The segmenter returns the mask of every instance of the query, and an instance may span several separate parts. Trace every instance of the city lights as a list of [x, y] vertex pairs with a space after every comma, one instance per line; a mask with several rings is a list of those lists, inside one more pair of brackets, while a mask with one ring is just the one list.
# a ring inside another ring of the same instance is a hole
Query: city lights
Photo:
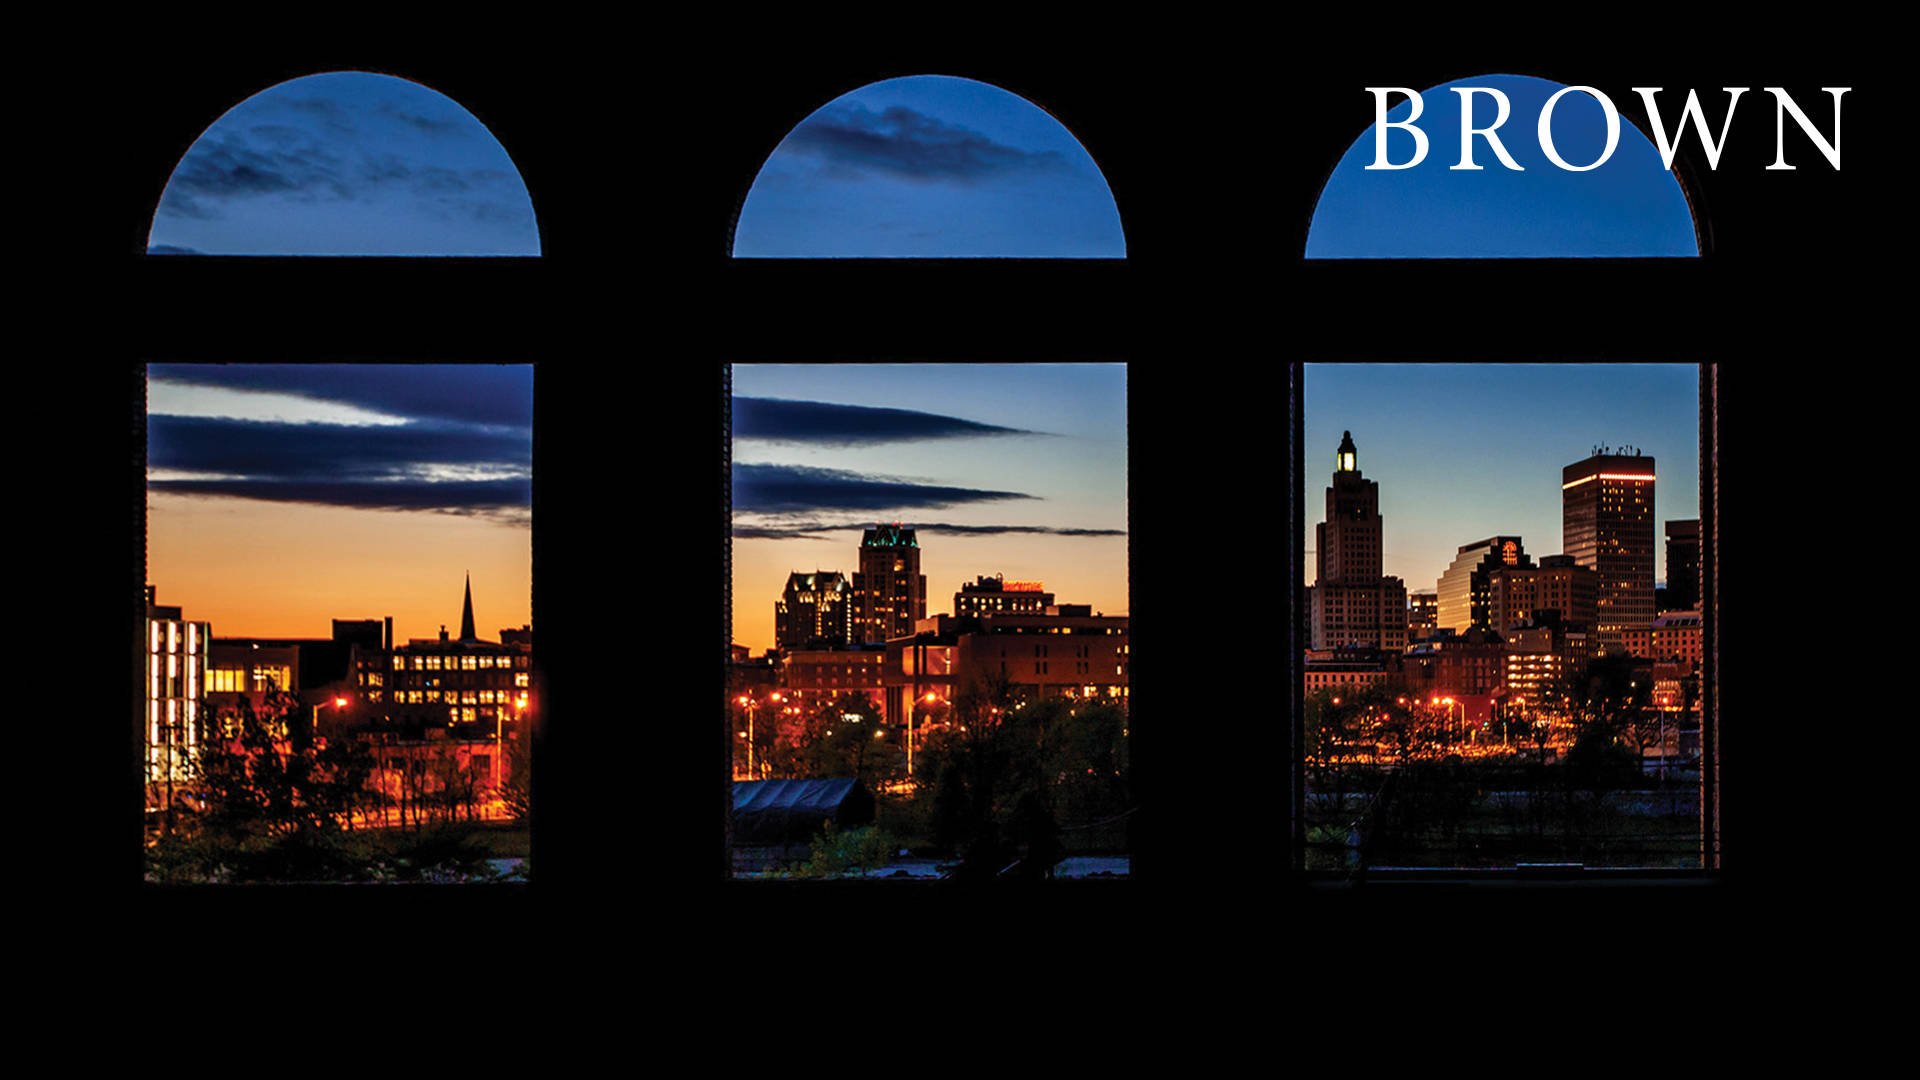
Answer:
[[[1679, 516], [1667, 523], [1666, 582], [1660, 582], [1659, 522], [1676, 508], [1690, 513], [1699, 495], [1684, 485], [1660, 485], [1654, 456], [1637, 447], [1554, 450], [1553, 424], [1527, 433], [1531, 443], [1480, 458], [1432, 453], [1433, 439], [1454, 434], [1451, 424], [1404, 423], [1421, 406], [1391, 394], [1400, 373], [1429, 395], [1457, 381], [1462, 394], [1483, 395], [1493, 410], [1532, 408], [1497, 388], [1510, 369], [1464, 365], [1308, 365], [1308, 401], [1349, 403], [1359, 412], [1309, 424], [1309, 437], [1341, 444], [1319, 521], [1307, 521], [1306, 602], [1302, 611], [1306, 862], [1307, 868], [1502, 866], [1565, 859], [1590, 865], [1696, 866], [1700, 851], [1701, 645], [1699, 522]], [[1622, 375], [1677, 391], [1661, 464], [1687, 463], [1697, 422], [1697, 367], [1646, 365], [1625, 368], [1580, 367], [1577, 389], [1551, 409], [1557, 425]], [[1540, 394], [1560, 370], [1536, 364], [1511, 381]], [[1334, 370], [1348, 393], [1313, 392], [1320, 367]], [[1394, 571], [1437, 565], [1437, 575], [1403, 584]], [[1358, 452], [1379, 440], [1394, 451], [1374, 456], [1363, 475]], [[1387, 428], [1351, 422], [1387, 415]], [[1489, 536], [1478, 523], [1493, 522], [1509, 531]], [[1558, 473], [1560, 497], [1546, 479]]]

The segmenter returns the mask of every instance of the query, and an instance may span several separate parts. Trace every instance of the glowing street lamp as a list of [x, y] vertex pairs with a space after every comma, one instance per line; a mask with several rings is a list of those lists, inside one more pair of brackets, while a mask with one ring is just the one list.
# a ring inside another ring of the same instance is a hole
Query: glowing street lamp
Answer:
[[[908, 777], [910, 781], [913, 773], [913, 718], [914, 708], [908, 708], [906, 735], [907, 767]], [[936, 692], [930, 691], [919, 701], [928, 707], [941, 700]]]
[[[755, 745], [753, 711], [757, 703], [750, 695], [742, 695], [736, 700], [746, 708], [748, 722], [747, 741], [747, 770], [750, 778], [755, 776], [754, 745]], [[777, 693], [772, 696], [772, 700], [777, 701], [784, 700]]]
[[337, 709], [344, 708], [348, 703], [348, 699], [344, 696], [336, 696], [329, 702], [324, 701], [315, 703], [312, 707], [311, 727], [317, 742], [319, 738], [318, 732], [319, 728], [318, 715], [319, 710], [330, 705]]

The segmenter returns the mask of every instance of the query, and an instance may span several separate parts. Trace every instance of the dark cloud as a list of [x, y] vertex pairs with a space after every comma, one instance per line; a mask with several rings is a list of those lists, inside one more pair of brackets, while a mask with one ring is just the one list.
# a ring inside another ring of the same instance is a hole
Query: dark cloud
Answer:
[[[322, 198], [353, 200], [383, 186], [405, 184], [416, 194], [431, 196], [457, 195], [478, 189], [517, 190], [517, 178], [505, 170], [481, 168], [456, 169], [417, 161], [391, 152], [361, 153], [353, 165], [323, 147], [321, 138], [285, 125], [254, 125], [244, 133], [230, 130], [198, 141], [175, 169], [161, 200], [158, 212], [169, 217], [207, 220], [219, 217], [217, 203], [222, 200], [276, 195], [306, 201]], [[525, 218], [525, 209], [511, 210], [494, 203], [467, 200], [459, 209], [479, 222], [514, 221]]]
[[833, 172], [878, 171], [913, 180], [970, 183], [1011, 173], [1064, 168], [1067, 160], [1057, 151], [1028, 151], [998, 143], [984, 134], [936, 119], [904, 106], [891, 106], [878, 114], [854, 102], [823, 109], [797, 126], [781, 144], [781, 149], [822, 159]]
[[300, 129], [285, 125], [256, 125], [248, 129], [249, 133], [258, 139], [276, 145], [287, 145], [300, 141], [308, 136]]
[[456, 121], [409, 112], [390, 102], [384, 102], [377, 107], [379, 112], [391, 118], [406, 124], [425, 134], [436, 136], [464, 134], [464, 127]]
[[870, 407], [820, 402], [735, 396], [732, 401], [733, 435], [737, 437], [845, 446], [954, 437], [1036, 433], [908, 409]]
[[322, 122], [338, 133], [355, 134], [357, 129], [347, 108], [335, 100], [328, 98], [301, 98], [288, 100], [284, 103], [286, 107], [296, 110]]
[[324, 194], [341, 200], [354, 198], [354, 191], [343, 175], [340, 159], [313, 144], [293, 148], [276, 139], [273, 145], [257, 145], [235, 131], [216, 138], [204, 138], [194, 145], [173, 172], [158, 209], [161, 214], [178, 217], [211, 218], [217, 214], [200, 201], [278, 195], [314, 198]]
[[455, 192], [468, 190], [471, 185], [468, 179], [459, 171], [441, 166], [426, 166], [418, 171], [418, 178], [415, 184], [415, 190], [423, 192]]
[[733, 505], [736, 511], [770, 513], [802, 511], [862, 511], [944, 507], [990, 501], [1036, 498], [1022, 493], [935, 485], [834, 469], [781, 465], [735, 465], [732, 472]]
[[1124, 536], [1128, 533], [1122, 529], [1100, 529], [1042, 526], [980, 525], [963, 525], [947, 523], [925, 523], [914, 526], [918, 530], [933, 533], [956, 535], [1012, 535], [1027, 534], [1094, 537], [1101, 536]]
[[[1127, 535], [1126, 530], [1036, 526], [990, 525], [961, 525], [957, 524], [902, 522], [921, 533], [956, 535], [1050, 535], [1099, 537]], [[731, 528], [734, 539], [789, 539], [819, 536], [830, 533], [861, 531], [874, 525], [869, 521], [838, 523], [806, 522], [776, 524], [759, 524], [737, 523]]]
[[182, 495], [217, 496], [373, 510], [429, 511], [526, 521], [533, 488], [529, 478], [503, 480], [430, 482], [400, 481], [359, 483], [318, 480], [155, 480], [148, 483], [149, 490]]
[[501, 433], [428, 424], [380, 427], [287, 423], [152, 414], [148, 419], [148, 462], [155, 468], [242, 475], [259, 480], [340, 480], [360, 482], [386, 482], [417, 465], [480, 466], [492, 468], [531, 468], [531, 443], [525, 431]]
[[[366, 509], [421, 510], [525, 519], [531, 504], [531, 441], [524, 430], [512, 434], [433, 423], [386, 427], [279, 423], [157, 414], [148, 417], [148, 457], [151, 468], [210, 475], [151, 480], [151, 490], [187, 495], [221, 496]], [[518, 476], [434, 479], [422, 474], [463, 469], [519, 472]]]
[[165, 364], [148, 364], [148, 376], [180, 383], [229, 389], [288, 393], [348, 404], [407, 418], [530, 429], [533, 404], [533, 373], [531, 365], [365, 365], [343, 364], [285, 365], [279, 364], [235, 365]]

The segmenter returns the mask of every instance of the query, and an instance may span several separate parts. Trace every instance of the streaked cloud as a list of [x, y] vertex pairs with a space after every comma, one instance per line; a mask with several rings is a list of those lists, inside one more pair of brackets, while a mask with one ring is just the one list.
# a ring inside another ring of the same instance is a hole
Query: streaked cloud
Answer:
[[[375, 414], [418, 420], [443, 420], [461, 424], [531, 429], [534, 376], [530, 365], [263, 364], [233, 365], [155, 363], [148, 366], [149, 378], [168, 385], [292, 395], [356, 407]], [[265, 416], [238, 414], [253, 419], [271, 419]], [[150, 405], [149, 412], [165, 411]]]
[[731, 472], [734, 512], [761, 513], [850, 510], [889, 511], [914, 508], [937, 508], [991, 501], [1036, 498], [1025, 493], [933, 484], [915, 480], [871, 475], [848, 470], [773, 464], [735, 464]]
[[[340, 365], [150, 365], [148, 433], [149, 491], [179, 495], [240, 498], [377, 510], [405, 510], [488, 516], [522, 525], [531, 519], [531, 367]], [[496, 390], [519, 391], [498, 396], [474, 395], [468, 379], [477, 376]], [[428, 384], [440, 390], [438, 399], [416, 402], [414, 392]], [[501, 404], [501, 397], [522, 403], [518, 416]]]
[[905, 106], [893, 105], [876, 112], [857, 102], [841, 102], [821, 109], [797, 126], [778, 147], [780, 152], [822, 159], [840, 173], [860, 174], [871, 170], [911, 180], [968, 184], [1015, 172], [1060, 169], [1066, 166], [1065, 156], [1054, 150], [1033, 151], [1002, 144], [969, 127], [939, 119]]
[[[1127, 530], [1025, 525], [969, 525], [904, 521], [903, 525], [915, 529], [917, 533], [971, 536], [1042, 535], [1085, 537], [1118, 537], [1127, 535]], [[732, 528], [733, 539], [790, 539], [820, 537], [835, 533], [858, 532], [877, 524], [871, 521], [852, 521], [836, 523], [816, 522], [737, 523]]]
[[977, 436], [1044, 434], [909, 409], [864, 406], [815, 401], [735, 396], [732, 405], [733, 433], [734, 438], [847, 446]]

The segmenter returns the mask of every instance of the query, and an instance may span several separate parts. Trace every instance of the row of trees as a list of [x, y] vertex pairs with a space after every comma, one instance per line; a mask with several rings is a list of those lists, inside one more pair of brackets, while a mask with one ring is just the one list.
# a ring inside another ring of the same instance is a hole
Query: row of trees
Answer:
[[[410, 746], [396, 756], [394, 748], [351, 736], [317, 742], [299, 719], [300, 703], [292, 694], [274, 691], [257, 712], [246, 699], [211, 723], [190, 764], [191, 779], [178, 788], [149, 860], [186, 880], [213, 875], [215, 867], [258, 862], [264, 855], [337, 849], [336, 837], [373, 824], [397, 824], [415, 831], [476, 819], [487, 798], [492, 769], [469, 758], [463, 764], [448, 744], [425, 756]], [[504, 780], [497, 794], [510, 813], [524, 818], [530, 804], [528, 731], [521, 724], [512, 741], [502, 745]], [[401, 768], [384, 767], [396, 759], [404, 762]]]
[[[922, 826], [910, 839], [938, 853], [961, 858], [961, 874], [991, 875], [1017, 863], [1023, 873], [1046, 875], [1071, 842], [1078, 846], [1122, 846], [1134, 804], [1126, 709], [1114, 702], [1051, 697], [1029, 702], [1017, 699], [1010, 684], [1001, 680], [965, 686], [952, 700], [929, 707], [916, 717], [912, 762], [913, 789], [900, 808], [902, 818]], [[773, 778], [857, 777], [876, 790], [908, 776], [907, 756], [902, 728], [885, 725], [879, 711], [865, 695], [844, 695], [799, 711], [790, 705], [757, 717], [752, 727], [753, 769], [748, 772], [746, 716], [736, 708], [735, 773]]]
[[[1650, 682], [1625, 660], [1596, 660], [1582, 675], [1552, 685], [1528, 710], [1498, 708], [1473, 754], [1443, 710], [1389, 683], [1321, 692], [1308, 697], [1304, 729], [1309, 867], [1351, 866], [1384, 859], [1468, 863], [1481, 856], [1495, 864], [1524, 846], [1536, 858], [1659, 860], [1668, 856], [1665, 824], [1643, 820], [1624, 822], [1607, 806], [1610, 793], [1641, 786], [1640, 757], [1675, 732], [1673, 718], [1653, 707]], [[1487, 753], [1505, 738], [1511, 754]]]

